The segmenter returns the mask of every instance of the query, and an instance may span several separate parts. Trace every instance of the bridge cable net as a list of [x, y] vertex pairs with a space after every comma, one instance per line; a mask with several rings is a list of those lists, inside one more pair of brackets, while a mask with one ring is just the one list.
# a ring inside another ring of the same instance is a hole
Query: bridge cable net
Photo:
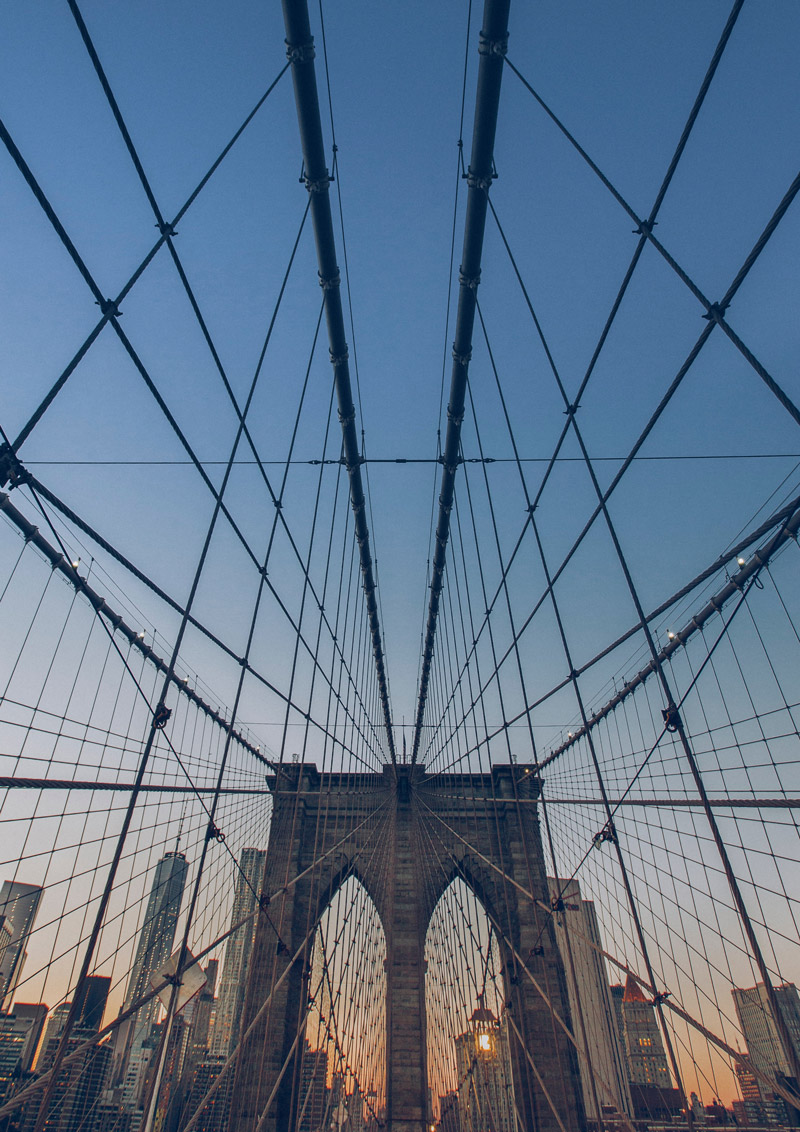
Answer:
[[[569, 396], [510, 239], [492, 202], [490, 210], [566, 417], [543, 479], [532, 483], [521, 458], [516, 423], [539, 409], [536, 393], [510, 410], [502, 375], [503, 337], [495, 339], [479, 300], [475, 304], [484, 351], [477, 366], [477, 344], [460, 344], [455, 368], [469, 366], [459, 458], [443, 471], [437, 536], [438, 572], [448, 536], [445, 592], [430, 599], [426, 643], [431, 683], [423, 669], [415, 746], [429, 776], [419, 802], [450, 854], [480, 862], [479, 832], [489, 803], [506, 829], [508, 808], [537, 807], [549, 884], [483, 857], [501, 887], [513, 886], [537, 901], [544, 923], [529, 955], [514, 955], [513, 939], [504, 939], [516, 971], [506, 970], [506, 998], [499, 1017], [520, 1010], [507, 986], [528, 978], [575, 1040], [585, 1111], [590, 1119], [707, 1119], [698, 1095], [709, 1104], [739, 1088], [750, 1102], [780, 1105], [783, 1119], [796, 1107], [797, 1044], [786, 1019], [797, 957], [797, 894], [790, 863], [796, 858], [796, 706], [774, 657], [794, 647], [796, 615], [784, 598], [796, 568], [796, 472], [764, 505], [782, 504], [767, 525], [648, 617], [612, 509], [611, 498], [707, 342], [733, 297], [791, 206], [799, 184], [793, 180], [719, 304], [711, 304], [660, 241], [650, 241], [704, 308], [708, 323], [608, 485], [602, 486], [581, 427], [580, 407], [742, 6], [735, 4], [649, 218], [635, 216], [640, 240], [577, 394]], [[602, 571], [615, 570], [639, 623], [589, 659], [573, 650], [585, 647], [570, 603], [581, 553], [584, 571], [599, 585]], [[545, 510], [558, 502], [557, 460], [569, 443], [584, 464], [595, 502], [570, 545]], [[497, 418], [505, 423], [527, 517], [510, 540], [505, 493], [489, 473], [481, 428], [496, 434]], [[501, 761], [517, 766], [535, 782], [536, 797], [487, 800], [474, 775], [490, 776]], [[658, 1062], [621, 1072], [614, 1032], [631, 1057], [636, 1009], [653, 1018], [646, 1041], [658, 1045]], [[545, 939], [555, 930], [569, 988], [570, 1021], [545, 984]], [[734, 331], [727, 335], [789, 416], [798, 419], [793, 400]], [[565, 675], [548, 691], [529, 691], [539, 652], [563, 652]], [[750, 1009], [771, 1027], [775, 1064], [767, 1073], [758, 1050], [746, 1051]], [[574, 717], [543, 748], [537, 721], [544, 712]], [[441, 810], [457, 803], [475, 812], [473, 838]], [[508, 64], [595, 171], [599, 169], [512, 64]], [[459, 947], [468, 946], [478, 917], [472, 910], [459, 918]], [[448, 1099], [465, 1087], [452, 1063], [445, 1075]], [[553, 1092], [546, 1099], [559, 1126], [569, 1125], [564, 1111]], [[443, 1062], [454, 1041], [449, 1035], [429, 1056]], [[474, 970], [470, 1008], [485, 992]], [[452, 505], [444, 483], [458, 475]], [[548, 533], [562, 549], [550, 557]], [[462, 295], [478, 287], [461, 277]], [[632, 215], [611, 182], [599, 177]], [[600, 962], [601, 983], [588, 971]], [[596, 525], [608, 532], [604, 549]], [[784, 577], [768, 595], [776, 572]]]
[[[217, 160], [170, 224], [161, 213], [78, 7], [73, 14], [162, 235], [117, 299], [106, 302], [14, 141], [4, 132], [10, 153], [103, 309], [103, 317], [14, 441], [4, 432], [4, 495], [3, 659], [4, 921], [18, 931], [20, 914], [28, 916], [23, 943], [4, 975], [3, 1007], [30, 1000], [51, 1009], [45, 1035], [21, 1079], [4, 1080], [3, 1118], [30, 1128], [61, 1127], [195, 1126], [229, 1105], [241, 1050], [249, 1038], [241, 1019], [250, 951], [263, 934], [277, 955], [287, 950], [286, 892], [270, 904], [263, 871], [275, 789], [281, 791], [284, 767], [297, 774], [309, 760], [325, 774], [345, 764], [366, 787], [355, 792], [369, 846], [386, 803], [380, 770], [392, 745], [386, 725], [376, 727], [381, 692], [373, 657], [329, 372], [317, 357], [322, 308], [307, 320], [308, 358], [297, 365], [294, 424], [284, 440], [284, 473], [272, 481], [252, 430], [260, 390], [269, 380], [269, 348], [305, 229], [309, 208], [300, 211], [248, 389], [236, 393], [175, 243], [176, 228], [220, 164]], [[153, 563], [101, 533], [102, 519], [78, 511], [27, 472], [18, 450], [52, 409], [107, 322], [111, 324], [171, 430], [195, 467], [201, 491], [184, 491], [178, 507], [201, 507], [210, 518], [184, 593], [153, 576]], [[169, 401], [119, 322], [118, 308], [165, 245], [222, 392], [218, 411], [231, 439], [223, 477], [213, 482]], [[317, 1022], [308, 1031], [336, 1080], [361, 1089], [365, 1105], [380, 1108], [385, 1090], [380, 1053], [349, 1037], [355, 1030], [342, 957], [364, 952], [381, 972], [379, 926], [345, 885], [320, 924], [310, 919], [292, 962], [318, 972], [298, 1021], [298, 1038], [314, 1005]], [[298, 436], [320, 452], [310, 483], [311, 508], [288, 518], [296, 489], [289, 471]], [[238, 623], [229, 623], [209, 595], [220, 582], [220, 554], [235, 559], [244, 601]], [[316, 824], [338, 843], [352, 841], [341, 808], [330, 824], [321, 806]], [[244, 483], [235, 470], [240, 445], [250, 448], [257, 474]], [[273, 969], [256, 1015], [268, 1010], [281, 978]], [[312, 878], [333, 851], [328, 845], [311, 860]], [[210, 662], [221, 688], [211, 689], [199, 674]], [[378, 977], [365, 1010], [381, 1010]]]
[[[346, 270], [342, 189], [321, 12], [332, 151], [326, 156], [316, 95], [302, 111], [315, 54], [302, 5], [287, 4], [288, 63], [168, 222], [80, 10], [68, 2], [77, 32], [160, 236], [110, 300], [8, 128], [1, 135], [14, 166], [102, 313], [17, 428], [3, 426], [2, 714], [4, 907], [8, 909], [2, 1011], [30, 1002], [48, 1017], [35, 1059], [3, 1083], [0, 1117], [16, 1128], [313, 1128], [391, 1126], [404, 1102], [392, 1073], [398, 1007], [390, 894], [403, 884], [397, 824], [408, 806], [422, 944], [418, 981], [427, 1024], [418, 1053], [427, 1087], [414, 1119], [449, 1128], [557, 1128], [712, 1122], [735, 1100], [749, 1123], [788, 1124], [798, 1104], [792, 982], [797, 966], [797, 650], [797, 468], [748, 496], [748, 513], [721, 516], [676, 587], [650, 575], [628, 515], [643, 503], [638, 463], [680, 406], [721, 331], [776, 419], [799, 420], [786, 381], [734, 327], [729, 309], [786, 222], [800, 181], [783, 188], [713, 303], [655, 227], [735, 33], [743, 3], [734, 4], [649, 214], [635, 210], [527, 78], [522, 55], [506, 55], [506, 5], [488, 2], [477, 52], [470, 12], [466, 48], [477, 61], [480, 166], [459, 147], [452, 237], [466, 207], [453, 374], [440, 483], [432, 485], [431, 564], [410, 755], [395, 749], [373, 550], [375, 518], [358, 435], [344, 335], [356, 340], [347, 269], [342, 304], [329, 197], [333, 174]], [[509, 69], [635, 228], [638, 239], [583, 372], [561, 365], [522, 219], [505, 214], [504, 185], [519, 175], [507, 154], [498, 178], [492, 116], [508, 96]], [[247, 367], [230, 368], [177, 233], [237, 153], [288, 68], [300, 87], [305, 209], [296, 197]], [[115, 482], [105, 514], [76, 483], [32, 474], [26, 452], [55, 414], [102, 349], [102, 363], [142, 386], [142, 417], [192, 477]], [[594, 451], [606, 422], [607, 357], [652, 253], [707, 318], [665, 378], [651, 381], [621, 435], [628, 449], [610, 478]], [[225, 458], [201, 459], [207, 433], [188, 410], [186, 376], [168, 379], [168, 340], [142, 334], [153, 306], [135, 307], [155, 268], [171, 275], [170, 315], [194, 333], [192, 358]], [[288, 322], [296, 340], [301, 293], [305, 346], [295, 352], [287, 417], [272, 420], [273, 354]], [[507, 353], [507, 317], [528, 340], [530, 379], [520, 383]], [[120, 518], [145, 493], [155, 506], [141, 539]], [[541, 476], [525, 455], [531, 419], [551, 454]], [[753, 1017], [771, 1033], [772, 1063], [752, 1047]], [[486, 223], [486, 263], [474, 243], [475, 209]], [[323, 292], [307, 299], [316, 267]]]

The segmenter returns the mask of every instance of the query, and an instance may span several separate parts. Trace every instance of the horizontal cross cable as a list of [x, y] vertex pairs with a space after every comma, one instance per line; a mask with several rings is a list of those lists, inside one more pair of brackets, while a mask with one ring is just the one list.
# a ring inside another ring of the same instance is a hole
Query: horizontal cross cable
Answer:
[[[306, 711], [280, 690], [232, 648], [224, 642], [180, 603], [168, 594], [43, 484], [26, 471], [20, 481], [26, 483], [154, 593], [231, 659], [245, 668], [247, 672], [329, 738], [334, 738], [324, 725], [308, 717]], [[7, 495], [0, 491], [0, 507], [30, 541], [30, 532], [38, 532], [11, 503]], [[274, 586], [266, 579], [264, 580], [293, 629], [297, 631], [307, 653], [312, 657], [315, 667], [319, 668], [318, 658], [302, 634]], [[353, 679], [334, 631], [325, 614], [323, 602], [318, 599], [318, 606], [352, 685]], [[39, 536], [41, 542], [33, 540], [54, 565], [62, 555]], [[71, 570], [62, 569], [65, 561], [57, 566], [72, 584], [76, 584], [75, 577], [83, 587], [83, 581]], [[362, 738], [365, 737], [351, 710], [345, 706], [345, 713]], [[146, 647], [137, 634], [133, 644], [143, 652]], [[323, 672], [323, 679], [332, 687], [329, 677]], [[307, 572], [301, 561], [301, 566], [307, 577]], [[340, 701], [341, 695], [334, 693]]]
[[[110, 791], [124, 792], [134, 790], [136, 784], [132, 782], [118, 782], [16, 777], [18, 776], [0, 776], [0, 789], [28, 789], [51, 790]], [[144, 784], [138, 787], [140, 793], [192, 794], [251, 795], [262, 795], [268, 792], [266, 787], [225, 787], [221, 788], [163, 784]], [[1, 754], [0, 757], [12, 757]]]
[[[448, 793], [446, 789], [437, 788], [435, 792], [436, 799], [447, 801], [468, 801], [471, 805], [480, 804], [494, 807], [526, 805], [539, 805], [544, 801], [548, 805], [570, 805], [605, 806], [606, 800], [611, 807], [627, 806], [672, 808], [677, 807], [701, 808], [705, 805], [702, 799], [658, 797], [631, 798], [627, 797], [605, 799], [601, 797], [573, 796], [552, 797], [548, 795], [546, 799], [528, 798], [517, 798], [500, 800]], [[715, 808], [726, 809], [800, 809], [800, 798], [784, 797], [768, 798], [756, 797], [752, 798], [708, 798], [708, 804]], [[5, 781], [0, 778], [0, 786]], [[419, 788], [424, 791], [424, 784]]]

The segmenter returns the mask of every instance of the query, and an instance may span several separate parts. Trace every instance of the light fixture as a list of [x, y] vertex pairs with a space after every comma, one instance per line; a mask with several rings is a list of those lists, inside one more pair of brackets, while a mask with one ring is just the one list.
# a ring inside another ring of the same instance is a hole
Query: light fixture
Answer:
[[573, 734], [570, 730], [568, 733], [568, 739], [572, 739], [573, 738]]
[[670, 630], [667, 632], [667, 636], [669, 640], [674, 640], [676, 635], [673, 631]]
[[737, 559], [737, 564], [741, 567], [745, 565], [746, 561], [743, 557], [739, 556]]
[[78, 559], [72, 560], [71, 565], [73, 569], [77, 570], [77, 569], [80, 564], [80, 558], [76, 558]]
[[145, 632], [142, 630], [137, 634], [137, 638], [141, 640], [143, 640], [145, 636]]

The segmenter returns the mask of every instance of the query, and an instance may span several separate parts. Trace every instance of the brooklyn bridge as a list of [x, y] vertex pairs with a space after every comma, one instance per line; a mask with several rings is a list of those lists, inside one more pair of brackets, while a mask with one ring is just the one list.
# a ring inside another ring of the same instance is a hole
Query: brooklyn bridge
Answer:
[[0, 1131], [9, 1132], [690, 1132], [718, 1126], [768, 1132], [800, 1126], [800, 686], [798, 292], [798, 7], [790, 0], [655, 4], [488, 0], [445, 5], [169, 0], [159, 7], [50, 0], [4, 12], [2, 92], [3, 228], [0, 465]]

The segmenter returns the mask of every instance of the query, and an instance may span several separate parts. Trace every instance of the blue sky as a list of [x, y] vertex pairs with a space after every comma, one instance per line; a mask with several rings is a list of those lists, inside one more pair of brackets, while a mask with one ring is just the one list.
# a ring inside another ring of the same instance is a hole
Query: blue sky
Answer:
[[[341, 5], [324, 8], [339, 178], [354, 322], [352, 330], [367, 454], [375, 457], [433, 457], [452, 332], [446, 319], [467, 11], [463, 4]], [[726, 3], [623, 4], [520, 4], [511, 9], [509, 55], [639, 213], [648, 212], [729, 11]], [[86, 2], [81, 9], [161, 207], [171, 217], [284, 63], [283, 30], [278, 5], [146, 4], [124, 8]], [[712, 299], [722, 294], [796, 172], [797, 5], [745, 5], [659, 218], [658, 237]], [[181, 460], [184, 454], [112, 333], [106, 329], [21, 452], [45, 482], [180, 600], [185, 596], [211, 508], [208, 494], [190, 467], [34, 465], [35, 460]], [[153, 218], [66, 4], [22, 5], [5, 14], [2, 93], [3, 119], [105, 294], [115, 294], [156, 238]], [[507, 69], [504, 77], [492, 196], [568, 391], [577, 389], [636, 242], [630, 221]], [[305, 204], [291, 85], [287, 75], [182, 222], [176, 244], [234, 389], [241, 394], [249, 384]], [[612, 509], [646, 604], [655, 604], [720, 552], [794, 466], [789, 460], [638, 463], [620, 488]], [[97, 319], [98, 309], [10, 160], [4, 156], [5, 267], [2, 275], [3, 427], [13, 436]], [[651, 249], [647, 249], [584, 398], [579, 418], [592, 456], [623, 456], [704, 326], [696, 300]], [[124, 303], [122, 323], [202, 459], [225, 460], [234, 434], [234, 417], [168, 257], [163, 249]], [[395, 717], [413, 714], [436, 468], [369, 465], [375, 543]], [[643, 451], [650, 456], [799, 452], [794, 425], [718, 330]], [[480, 302], [522, 453], [548, 457], [563, 422], [560, 401], [497, 233], [488, 223]], [[303, 234], [250, 418], [264, 457], [283, 459], [320, 308], [311, 230]], [[794, 205], [731, 308], [730, 320], [759, 358], [792, 391], [798, 342], [796, 270], [798, 215]], [[606, 536], [600, 529], [565, 578], [564, 597], [585, 655], [633, 620]], [[241, 554], [221, 530], [200, 600], [204, 620], [241, 638], [250, 602]], [[555, 561], [581, 527], [594, 499], [583, 467], [567, 462], [559, 466], [540, 509], [541, 530]], [[485, 454], [506, 457], [510, 451], [484, 346], [477, 332], [471, 378]], [[303, 459], [320, 456], [330, 388], [326, 342], [319, 342], [296, 448]], [[514, 468], [506, 463], [489, 470], [504, 554], [519, 534], [525, 511]], [[251, 470], [241, 469], [231, 483], [232, 505], [256, 543], [272, 517]], [[300, 537], [307, 531], [316, 470], [298, 467], [290, 476], [285, 516]], [[479, 12], [472, 14], [463, 138], [469, 148]], [[320, 91], [326, 91], [319, 12], [313, 10]], [[478, 454], [475, 429], [469, 416], [464, 429], [465, 455]], [[463, 187], [456, 220], [455, 270], [462, 238]], [[286, 591], [297, 599], [297, 577], [284, 561]], [[553, 683], [561, 674], [555, 656], [540, 677]], [[276, 621], [269, 647], [289, 647]], [[530, 464], [528, 480], [535, 490], [544, 465]], [[608, 483], [617, 465], [601, 463], [600, 482]], [[478, 468], [471, 474], [486, 519]], [[498, 577], [488, 540], [487, 570]], [[151, 603], [152, 620], [170, 624]]]
[[[465, 195], [457, 164], [465, 46], [468, 50], [463, 140], [469, 152], [480, 12], [459, 4], [338, 2], [323, 7], [338, 168], [332, 194], [341, 267], [346, 239], [352, 368], [368, 458], [433, 460], [450, 378], [449, 285], [457, 280]], [[645, 608], [656, 606], [798, 488], [798, 428], [717, 329], [612, 500], [610, 510]], [[545, 0], [511, 6], [509, 56], [639, 214], [648, 214], [729, 12], [727, 2]], [[285, 63], [279, 5], [202, 0], [120, 5], [85, 0], [80, 7], [161, 209], [172, 218]], [[115, 336], [106, 328], [19, 453], [33, 472], [179, 602], [185, 601], [213, 507], [208, 493]], [[747, 0], [658, 218], [657, 236], [712, 301], [722, 296], [797, 172], [800, 7], [795, 0]], [[105, 295], [115, 295], [154, 244], [155, 222], [65, 2], [7, 5], [0, 45], [1, 117]], [[567, 391], [575, 394], [637, 242], [632, 223], [508, 69], [502, 89], [492, 198]], [[231, 385], [243, 398], [253, 376], [306, 203], [291, 81], [287, 74], [179, 225], [176, 245]], [[2, 153], [3, 266], [0, 270], [0, 424], [13, 438], [97, 321], [98, 308], [11, 160]], [[581, 402], [578, 420], [605, 487], [704, 328], [702, 308], [668, 266], [647, 248]], [[438, 466], [368, 462], [370, 511], [395, 724], [413, 719]], [[123, 328], [217, 485], [235, 433], [235, 418], [173, 266], [163, 248], [123, 303]], [[250, 426], [276, 486], [308, 370], [294, 454], [304, 460], [339, 456], [338, 422], [325, 440], [332, 379], [324, 334], [312, 349], [321, 300], [312, 234], [305, 228], [253, 401]], [[564, 421], [562, 404], [497, 229], [488, 221], [479, 301], [520, 453], [539, 462], [549, 458]], [[795, 201], [728, 311], [732, 327], [797, 401], [799, 208]], [[635, 621], [633, 608], [606, 530], [598, 523], [558, 583], [560, 604], [575, 663], [580, 664]], [[237, 651], [243, 646], [256, 588], [253, 567], [225, 524], [219, 524], [198, 593], [196, 614]], [[558, 565], [595, 505], [594, 493], [570, 436], [536, 513], [548, 563]], [[85, 539], [68, 534], [68, 547], [91, 564], [96, 586], [168, 654], [178, 620]], [[472, 398], [463, 431], [464, 456], [507, 458], [512, 450], [479, 327], [470, 372]], [[483, 599], [468, 512], [474, 505], [486, 590], [494, 593], [500, 573], [482, 467], [466, 465], [457, 492], [474, 612], [480, 619]], [[520, 644], [530, 698], [562, 681], [568, 669], [546, 604]], [[235, 469], [226, 497], [246, 537], [262, 555], [276, 513], [252, 465]], [[311, 575], [321, 592], [332, 513], [335, 565], [349, 556], [344, 488], [331, 465], [324, 469]], [[487, 466], [501, 555], [506, 559], [525, 524], [525, 501], [512, 463]], [[669, 917], [648, 888], [662, 849], [698, 848], [690, 878], [701, 876], [703, 845], [685, 817], [670, 819], [636, 859], [642, 902]], [[295, 641], [275, 601], [262, 607], [253, 661], [284, 690]], [[282, 704], [248, 682], [240, 715], [272, 751], [292, 755], [302, 723], [295, 717], [284, 748]], [[229, 703], [240, 671], [190, 631], [181, 667]], [[282, 513], [304, 554], [321, 470], [306, 464], [291, 468]], [[515, 617], [526, 617], [542, 588], [542, 569], [529, 534], [508, 580]], [[588, 675], [583, 691], [591, 708], [643, 663], [639, 640]], [[269, 578], [295, 617], [303, 601], [299, 568], [279, 530]], [[567, 690], [533, 715], [541, 752], [575, 724], [575, 697]], [[702, 751], [715, 784], [768, 788], [735, 760], [721, 772], [712, 743]], [[581, 854], [596, 828], [592, 812], [564, 816], [556, 834]], [[644, 779], [654, 789], [685, 785], [668, 748]], [[328, 151], [332, 145], [319, 8], [312, 11]], [[582, 874], [586, 893], [602, 894], [609, 869], [594, 856]], [[767, 613], [790, 672], [797, 641]], [[587, 763], [565, 761], [561, 785], [584, 787]], [[511, 671], [505, 685], [507, 715], [520, 710], [521, 692]], [[774, 743], [788, 789], [792, 748], [785, 736]], [[705, 709], [728, 739], [726, 709], [711, 696]], [[751, 685], [779, 702], [763, 662]], [[311, 669], [301, 656], [295, 695], [308, 695]], [[499, 651], [507, 648], [509, 625], [501, 610], [494, 620]], [[525, 464], [529, 490], [536, 494], [546, 464]], [[516, 754], [531, 757], [522, 727], [512, 731]], [[320, 737], [312, 732], [306, 758], [320, 760]], [[654, 627], [660, 643], [677, 622], [665, 618]], [[642, 751], [618, 765], [620, 786]], [[334, 583], [325, 602], [332, 620], [338, 603]], [[606, 938], [619, 926], [613, 898]], [[483, 673], [492, 660], [483, 635]], [[486, 712], [501, 707], [492, 690]], [[745, 961], [735, 978], [752, 978]]]

